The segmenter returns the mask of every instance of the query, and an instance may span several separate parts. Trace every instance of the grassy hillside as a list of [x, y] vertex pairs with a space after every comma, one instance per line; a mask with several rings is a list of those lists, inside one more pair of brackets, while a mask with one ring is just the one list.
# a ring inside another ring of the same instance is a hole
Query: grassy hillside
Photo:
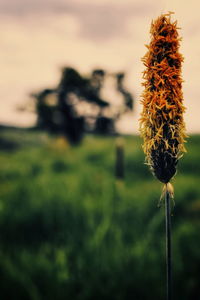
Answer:
[[[144, 158], [141, 148], [141, 140], [137, 137], [125, 137], [125, 182], [117, 182], [114, 177], [115, 153], [115, 138], [87, 136], [80, 147], [71, 148], [62, 138], [52, 138], [43, 133], [28, 132], [24, 130], [1, 130], [0, 135], [0, 276], [0, 287], [2, 299], [51, 299], [61, 300], [65, 299], [84, 300], [101, 299], [126, 300], [165, 299], [165, 241], [164, 206], [157, 208], [162, 185], [153, 178], [144, 162]], [[177, 175], [173, 182], [175, 189], [175, 206], [173, 210], [173, 264], [175, 299], [199, 299], [200, 259], [200, 241], [199, 237], [200, 227], [200, 136], [191, 136], [187, 146], [188, 152], [180, 161]]]

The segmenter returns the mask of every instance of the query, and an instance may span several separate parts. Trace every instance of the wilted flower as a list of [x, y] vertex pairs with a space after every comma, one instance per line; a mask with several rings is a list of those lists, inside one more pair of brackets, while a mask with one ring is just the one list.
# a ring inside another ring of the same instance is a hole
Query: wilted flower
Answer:
[[143, 148], [146, 155], [146, 160], [154, 174], [161, 182], [168, 183], [175, 174], [178, 160], [185, 151], [184, 145], [185, 131], [185, 127], [183, 119], [183, 113], [185, 109], [183, 105], [182, 83], [181, 70], [181, 64], [183, 61], [183, 57], [179, 52], [179, 45], [181, 40], [178, 36], [177, 28], [177, 22], [172, 22], [170, 17], [172, 13], [162, 15], [152, 23], [150, 32], [151, 36], [150, 45], [147, 46], [148, 51], [142, 60], [147, 69], [143, 73], [145, 91], [142, 96], [143, 111], [142, 111], [140, 127], [141, 134], [144, 139], [144, 143]]

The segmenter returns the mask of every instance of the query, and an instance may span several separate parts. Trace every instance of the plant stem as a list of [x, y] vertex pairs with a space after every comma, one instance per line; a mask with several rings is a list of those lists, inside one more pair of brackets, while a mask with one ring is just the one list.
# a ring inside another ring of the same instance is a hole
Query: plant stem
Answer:
[[172, 262], [171, 243], [171, 217], [170, 200], [170, 196], [168, 191], [166, 191], [165, 198], [165, 207], [166, 225], [166, 262], [167, 280], [167, 300], [172, 300]]

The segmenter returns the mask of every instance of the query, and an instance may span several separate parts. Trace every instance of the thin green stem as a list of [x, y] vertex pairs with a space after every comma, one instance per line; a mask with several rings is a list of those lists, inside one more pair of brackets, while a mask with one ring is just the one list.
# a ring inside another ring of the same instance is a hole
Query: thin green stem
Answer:
[[170, 200], [170, 196], [168, 191], [166, 191], [165, 198], [165, 208], [166, 226], [166, 260], [167, 278], [167, 300], [172, 300], [172, 260], [171, 241], [171, 217]]

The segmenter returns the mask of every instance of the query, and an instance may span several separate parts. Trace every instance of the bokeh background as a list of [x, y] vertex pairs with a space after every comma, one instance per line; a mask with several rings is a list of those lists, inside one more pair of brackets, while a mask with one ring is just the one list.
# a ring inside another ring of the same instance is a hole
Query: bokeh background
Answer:
[[[198, 118], [198, 100], [200, 96], [198, 87], [199, 79], [199, 54], [200, 50], [199, 33], [199, 4], [197, 0], [186, 1], [176, 0], [161, 1], [135, 0], [56, 0], [0, 0], [1, 25], [0, 29], [1, 69], [2, 74], [0, 83], [1, 87], [0, 91], [3, 104], [0, 113], [1, 122], [22, 126], [33, 125], [35, 120], [34, 114], [19, 114], [15, 107], [27, 101], [27, 95], [33, 90], [55, 85], [58, 80], [61, 68], [66, 65], [77, 68], [84, 73], [88, 73], [91, 69], [100, 67], [113, 72], [122, 70], [128, 72], [127, 85], [135, 94], [138, 100], [141, 93], [141, 74], [143, 67], [140, 60], [146, 51], [144, 44], [149, 43], [149, 29], [151, 21], [161, 13], [172, 11], [176, 12], [174, 18], [181, 28], [180, 34], [183, 38], [181, 46], [181, 51], [185, 57], [185, 62], [183, 68], [185, 104], [188, 108], [186, 118], [188, 131], [198, 132], [200, 130]], [[124, 132], [136, 132], [138, 127], [131, 117], [120, 122]], [[138, 113], [140, 109], [138, 104], [136, 111]]]
[[[0, 54], [1, 67], [0, 90], [1, 107], [0, 113], [0, 287], [2, 299], [79, 299], [83, 300], [94, 299], [165, 299], [165, 237], [164, 206], [157, 208], [162, 186], [153, 178], [144, 162], [144, 157], [141, 147], [142, 142], [138, 135], [138, 120], [141, 109], [140, 100], [143, 65], [140, 58], [147, 52], [144, 44], [149, 43], [149, 32], [151, 21], [161, 14], [170, 11], [176, 12], [171, 18], [178, 21], [182, 39], [180, 51], [185, 57], [183, 68], [183, 89], [186, 109], [185, 118], [187, 130], [190, 136], [186, 145], [188, 151], [179, 162], [178, 173], [173, 182], [175, 189], [175, 205], [172, 212], [173, 250], [173, 282], [175, 299], [199, 299], [200, 273], [200, 188], [199, 184], [200, 156], [199, 151], [200, 143], [199, 102], [200, 39], [199, 2], [195, 0], [188, 1], [108, 0], [0, 0]], [[70, 120], [70, 127], [66, 120], [66, 112]]]

